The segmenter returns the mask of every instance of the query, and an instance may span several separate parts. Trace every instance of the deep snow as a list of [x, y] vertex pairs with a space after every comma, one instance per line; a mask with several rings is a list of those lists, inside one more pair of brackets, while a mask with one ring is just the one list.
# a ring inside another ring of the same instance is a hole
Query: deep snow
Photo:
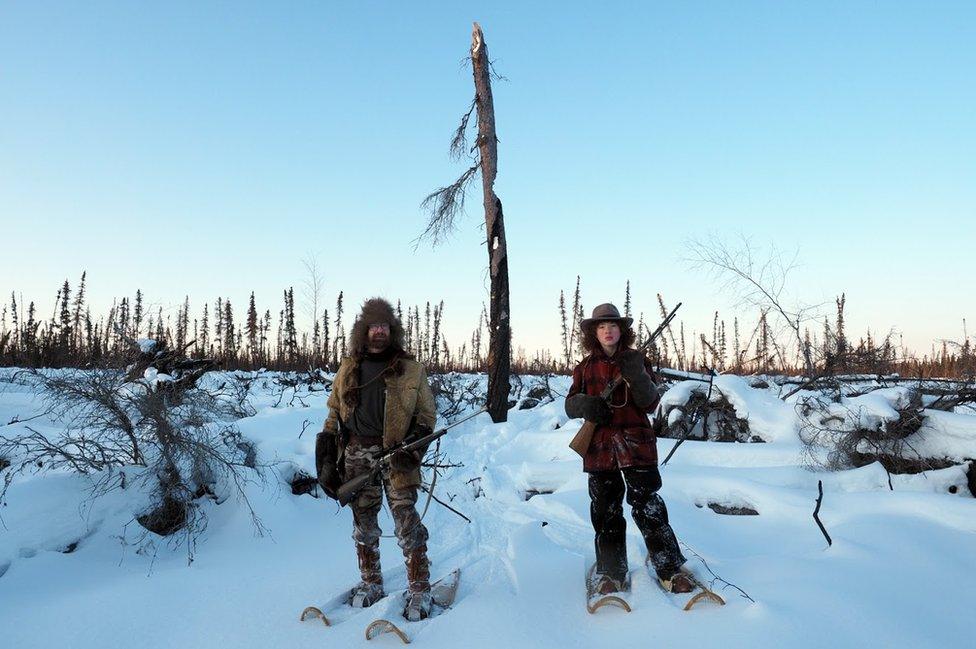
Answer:
[[[430, 552], [436, 577], [460, 566], [463, 578], [454, 608], [422, 628], [414, 643], [426, 647], [705, 647], [971, 647], [976, 587], [976, 501], [967, 494], [964, 472], [956, 467], [914, 476], [893, 476], [893, 492], [880, 464], [829, 474], [805, 469], [792, 407], [732, 376], [718, 381], [769, 443], [685, 442], [662, 472], [671, 522], [698, 575], [710, 577], [695, 551], [715, 573], [745, 590], [755, 601], [715, 584], [729, 604], [683, 611], [644, 573], [641, 540], [632, 522], [627, 530], [633, 577], [632, 613], [606, 609], [591, 617], [584, 610], [583, 572], [592, 544], [585, 476], [579, 458], [566, 446], [581, 423], [565, 419], [562, 399], [527, 410], [513, 410], [508, 423], [493, 425], [485, 414], [453, 430], [441, 448], [451, 462], [464, 464], [440, 477], [436, 493], [473, 520], [470, 524], [435, 503], [424, 520], [431, 532]], [[269, 533], [257, 535], [246, 509], [232, 498], [220, 504], [206, 503], [209, 525], [188, 566], [186, 548], [170, 548], [164, 540], [138, 544], [141, 528], [131, 519], [147, 501], [132, 489], [91, 500], [82, 477], [63, 475], [21, 476], [11, 486], [0, 529], [0, 646], [13, 648], [206, 647], [351, 647], [367, 645], [362, 633], [375, 611], [353, 613], [332, 629], [297, 619], [305, 605], [323, 603], [357, 580], [350, 512], [325, 499], [292, 495], [286, 481], [296, 468], [312, 470], [315, 434], [325, 416], [325, 393], [306, 398], [307, 407], [273, 407], [272, 394], [259, 392], [254, 399], [257, 414], [238, 423], [244, 434], [257, 444], [260, 460], [280, 462], [264, 486], [251, 485], [248, 497]], [[976, 415], [937, 412], [922, 434], [927, 445], [974, 448]], [[37, 407], [28, 392], [9, 389], [0, 394], [0, 425]], [[402, 560], [394, 538], [383, 538], [382, 552], [388, 592], [404, 585]], [[829, 547], [811, 517], [820, 479], [826, 491], [820, 516], [835, 542]], [[750, 505], [759, 516], [719, 516], [707, 504]], [[393, 636], [381, 636], [369, 645], [400, 646]], [[661, 439], [658, 450], [663, 458], [675, 442]], [[552, 386], [565, 394], [568, 379], [558, 378]], [[385, 510], [380, 521], [388, 534], [393, 526]], [[886, 404], [875, 400], [871, 413], [883, 412]], [[0, 426], [1, 435], [25, 425]], [[38, 419], [31, 426], [55, 426]]]

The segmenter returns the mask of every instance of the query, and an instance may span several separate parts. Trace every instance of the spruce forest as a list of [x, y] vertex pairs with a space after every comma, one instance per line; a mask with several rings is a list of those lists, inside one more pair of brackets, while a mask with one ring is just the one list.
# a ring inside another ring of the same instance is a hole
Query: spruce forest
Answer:
[[[67, 278], [56, 292], [49, 312], [14, 292], [0, 310], [0, 367], [106, 367], [127, 356], [138, 339], [154, 339], [193, 358], [209, 358], [226, 370], [255, 370], [304, 371], [310, 369], [334, 370], [346, 352], [348, 319], [342, 290], [338, 292], [333, 308], [322, 307], [310, 327], [300, 324], [311, 319], [295, 314], [308, 311], [307, 305], [296, 307], [295, 288], [287, 287], [274, 308], [258, 304], [253, 291], [243, 312], [224, 297], [195, 307], [188, 296], [177, 308], [147, 307], [147, 297], [138, 289], [133, 296], [117, 298], [107, 313], [93, 314], [87, 303], [87, 276], [83, 272], [74, 288]], [[658, 367], [682, 371], [696, 371], [707, 368], [738, 374], [795, 375], [804, 373], [803, 356], [810, 355], [819, 374], [897, 374], [907, 377], [970, 378], [976, 371], [976, 352], [963, 320], [960, 340], [943, 339], [922, 352], [906, 348], [895, 334], [848, 334], [845, 324], [846, 297], [837, 296], [832, 315], [803, 328], [802, 347], [776, 326], [769, 309], [761, 309], [752, 320], [727, 322], [717, 310], [707, 333], [688, 328], [680, 318], [651, 346], [650, 357]], [[442, 333], [445, 301], [421, 305], [396, 304], [396, 312], [405, 328], [407, 351], [437, 372], [487, 372], [487, 308], [483, 309], [469, 338], [452, 345]], [[586, 315], [577, 276], [574, 289], [557, 295], [560, 330], [552, 332], [557, 351], [516, 349], [512, 356], [513, 371], [520, 374], [567, 374], [583, 355], [578, 324]], [[671, 307], [659, 293], [656, 313], [633, 313], [630, 281], [626, 282], [621, 302], [625, 315], [635, 317], [636, 330], [646, 334]]]

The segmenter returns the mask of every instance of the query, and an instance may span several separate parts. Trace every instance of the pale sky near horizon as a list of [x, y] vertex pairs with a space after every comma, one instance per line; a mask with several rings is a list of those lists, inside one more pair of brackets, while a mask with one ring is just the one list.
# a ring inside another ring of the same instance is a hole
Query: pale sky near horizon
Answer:
[[480, 187], [476, 186], [456, 237], [434, 250], [411, 245], [425, 223], [420, 200], [464, 170], [446, 154], [451, 133], [474, 95], [467, 56], [472, 20], [479, 20], [501, 79], [493, 84], [500, 144], [497, 192], [504, 204], [509, 245], [515, 346], [558, 349], [558, 290], [570, 292], [580, 274], [585, 307], [622, 299], [628, 278], [637, 310], [656, 322], [655, 293], [682, 302], [686, 327], [710, 332], [715, 309], [731, 323], [735, 305], [725, 290], [686, 264], [688, 239], [745, 235], [760, 245], [799, 252], [800, 265], [786, 292], [805, 303], [828, 302], [846, 292], [849, 335], [896, 330], [920, 353], [941, 337], [961, 340], [963, 318], [976, 327], [972, 254], [976, 237], [976, 4], [970, 2], [502, 3], [167, 3], [0, 2], [0, 300], [16, 292], [48, 314], [60, 283], [88, 271], [89, 299], [97, 316], [116, 298], [143, 290], [149, 302], [173, 310], [188, 294], [196, 315], [219, 296], [230, 297], [241, 319], [249, 293], [276, 315], [284, 287], [302, 288], [304, 256], [317, 255], [323, 270], [327, 307], [343, 289], [349, 315], [363, 298], [377, 294], [412, 305], [445, 300], [444, 330], [453, 347], [469, 337], [487, 294]]

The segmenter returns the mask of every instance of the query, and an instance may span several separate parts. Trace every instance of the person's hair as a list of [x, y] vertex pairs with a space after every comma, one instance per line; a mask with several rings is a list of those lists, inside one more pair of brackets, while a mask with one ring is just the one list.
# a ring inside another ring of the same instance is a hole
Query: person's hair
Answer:
[[361, 312], [354, 322], [350, 336], [349, 353], [356, 358], [361, 358], [365, 354], [368, 341], [368, 329], [370, 324], [386, 322], [390, 326], [389, 339], [389, 346], [398, 351], [403, 351], [404, 337], [404, 330], [390, 303], [382, 298], [377, 297], [368, 299], [363, 303]]
[[592, 323], [582, 328], [582, 339], [581, 343], [585, 351], [589, 353], [603, 348], [599, 342], [596, 334], [596, 330], [600, 322], [612, 321], [617, 323], [620, 328], [621, 334], [618, 344], [618, 349], [623, 349], [632, 348], [636, 340], [636, 334], [631, 326], [624, 326], [622, 321], [605, 320]]

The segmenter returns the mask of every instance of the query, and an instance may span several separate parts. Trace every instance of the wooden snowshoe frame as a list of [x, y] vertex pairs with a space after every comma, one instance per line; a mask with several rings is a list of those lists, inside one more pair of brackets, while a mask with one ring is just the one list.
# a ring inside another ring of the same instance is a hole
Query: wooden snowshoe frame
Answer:
[[726, 603], [722, 597], [710, 590], [702, 587], [702, 590], [690, 598], [683, 608], [684, 611], [690, 611], [695, 604], [706, 599], [720, 605], [724, 605]]
[[606, 606], [612, 606], [620, 608], [629, 613], [632, 609], [627, 601], [619, 595], [609, 594], [601, 596], [596, 599], [597, 595], [594, 591], [594, 584], [596, 565], [594, 562], [588, 570], [586, 576], [586, 591], [587, 601], [586, 606], [588, 613], [593, 614], [598, 610]]
[[631, 607], [625, 600], [618, 596], [612, 595], [606, 595], [597, 600], [592, 603], [588, 601], [587, 606], [588, 613], [593, 614], [599, 609], [609, 605], [615, 606], [622, 609], [628, 613], [632, 611]]
[[410, 640], [406, 634], [390, 621], [383, 619], [378, 619], [369, 624], [365, 631], [365, 636], [367, 640], [371, 640], [375, 637], [383, 633], [389, 632], [393, 633], [405, 644], [409, 644]]
[[317, 607], [309, 606], [303, 610], [300, 616], [300, 621], [304, 621], [308, 618], [320, 618], [326, 627], [330, 627], [331, 623], [325, 614]]
[[[454, 602], [459, 584], [460, 570], [456, 569], [448, 575], [440, 579], [431, 585], [431, 595], [433, 604], [443, 609], [449, 608]], [[365, 636], [368, 641], [384, 633], [393, 633], [405, 644], [410, 644], [411, 640], [404, 631], [391, 621], [384, 619], [378, 619], [366, 626]], [[413, 622], [406, 622], [410, 624], [418, 624]]]
[[725, 600], [720, 596], [702, 583], [693, 573], [686, 572], [692, 582], [701, 591], [694, 594], [688, 601], [682, 609], [689, 612], [698, 602], [708, 600], [722, 606], [726, 604]]

